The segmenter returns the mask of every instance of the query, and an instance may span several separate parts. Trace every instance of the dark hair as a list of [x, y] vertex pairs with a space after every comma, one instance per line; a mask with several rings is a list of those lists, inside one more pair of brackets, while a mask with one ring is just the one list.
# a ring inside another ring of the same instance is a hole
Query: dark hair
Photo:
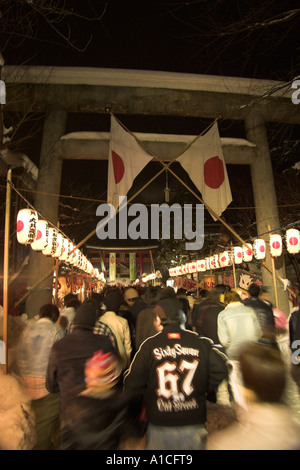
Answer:
[[146, 289], [144, 297], [145, 301], [148, 306], [154, 306], [161, 298], [162, 293], [162, 289], [160, 287], [156, 286], [151, 286]]
[[75, 300], [79, 301], [78, 300], [78, 299], [77, 295], [72, 293], [69, 293], [64, 296], [64, 306], [66, 307], [70, 307], [71, 305], [69, 304]]
[[49, 318], [55, 324], [58, 319], [60, 314], [59, 310], [57, 306], [53, 304], [45, 304], [40, 308], [39, 315], [40, 318]]
[[252, 283], [249, 287], [248, 291], [251, 297], [258, 297], [260, 295], [261, 291], [261, 289], [259, 285], [255, 283]]
[[161, 297], [162, 299], [169, 298], [177, 298], [176, 293], [173, 287], [168, 286], [163, 288], [162, 289]]
[[78, 309], [81, 304], [81, 302], [76, 298], [77, 299], [72, 299], [68, 302], [68, 306], [66, 307], [71, 307], [75, 309], [76, 310]]
[[255, 392], [259, 400], [263, 402], [280, 402], [285, 387], [286, 379], [286, 375], [285, 364], [277, 347], [270, 345], [265, 345], [258, 343], [250, 343], [242, 349], [239, 359], [242, 377], [245, 387]]

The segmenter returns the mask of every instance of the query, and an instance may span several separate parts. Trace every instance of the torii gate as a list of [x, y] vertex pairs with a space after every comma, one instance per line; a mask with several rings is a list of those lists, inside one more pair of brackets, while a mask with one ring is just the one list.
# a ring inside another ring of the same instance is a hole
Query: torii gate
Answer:
[[[155, 115], [208, 118], [216, 118], [219, 114], [224, 119], [243, 120], [248, 141], [237, 144], [223, 141], [225, 163], [250, 164], [258, 233], [264, 233], [280, 226], [265, 122], [300, 123], [300, 113], [291, 100], [292, 90], [283, 83], [265, 80], [164, 72], [92, 68], [25, 66], [6, 66], [1, 73], [7, 89], [7, 111], [27, 111], [46, 112], [39, 168], [39, 174], [35, 207], [53, 223], [57, 223], [58, 199], [51, 199], [51, 206], [48, 196], [40, 193], [60, 194], [62, 158], [108, 158], [108, 136], [100, 133], [97, 138], [76, 140], [65, 136], [67, 113], [104, 113], [108, 106], [115, 114], [142, 115]], [[43, 303], [50, 302], [52, 283], [51, 276], [31, 293], [26, 302], [26, 311], [31, 316], [35, 315]], [[53, 260], [31, 251], [29, 269], [30, 275], [29, 285], [33, 286], [53, 265]], [[169, 142], [165, 136], [159, 136], [159, 142], [154, 143], [148, 133], [147, 139], [155, 145], [164, 145], [164, 158], [170, 158], [178, 153], [175, 149], [183, 148], [182, 136], [168, 136]], [[266, 263], [271, 270], [263, 270], [263, 285], [272, 287], [271, 262], [268, 253]], [[280, 289], [278, 294], [279, 306], [285, 313], [289, 313], [287, 293]], [[285, 278], [285, 268], [283, 264], [276, 272], [280, 278]]]

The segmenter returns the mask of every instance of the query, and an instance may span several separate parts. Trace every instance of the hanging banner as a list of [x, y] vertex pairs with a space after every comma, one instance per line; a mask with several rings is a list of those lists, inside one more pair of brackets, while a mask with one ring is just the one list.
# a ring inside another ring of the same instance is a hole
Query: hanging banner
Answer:
[[130, 265], [129, 263], [130, 279], [131, 281], [135, 281], [136, 279], [136, 253], [129, 253], [129, 259]]
[[116, 253], [110, 253], [109, 256], [109, 278], [110, 282], [115, 281], [116, 279]]

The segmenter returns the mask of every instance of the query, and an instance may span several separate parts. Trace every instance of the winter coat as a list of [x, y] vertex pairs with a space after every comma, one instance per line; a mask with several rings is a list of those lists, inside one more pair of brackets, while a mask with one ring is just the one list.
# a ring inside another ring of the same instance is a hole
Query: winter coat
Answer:
[[155, 425], [172, 426], [181, 426], [199, 424], [204, 424], [206, 420], [206, 394], [216, 389], [221, 382], [228, 377], [226, 357], [214, 348], [212, 342], [206, 338], [200, 338], [196, 333], [182, 329], [176, 324], [171, 324], [164, 327], [162, 331], [144, 341], [136, 354], [124, 379], [124, 389], [144, 396], [147, 418], [149, 422]]
[[32, 399], [39, 399], [48, 395], [48, 391], [45, 387], [45, 381], [50, 352], [53, 344], [64, 336], [64, 332], [61, 328], [56, 326], [49, 318], [41, 318], [37, 321], [31, 320], [21, 334], [17, 348], [17, 363], [20, 374], [23, 380], [23, 385], [26, 392]]
[[198, 304], [194, 304], [192, 312], [192, 322], [195, 329], [200, 336], [205, 336], [209, 338], [216, 344], [220, 343], [217, 331], [217, 321], [219, 313], [225, 308], [225, 304], [215, 301], [210, 300], [206, 300]]
[[85, 384], [84, 368], [86, 360], [92, 357], [95, 352], [99, 350], [103, 350], [103, 352], [115, 351], [108, 336], [95, 334], [90, 330], [78, 327], [74, 327], [71, 333], [55, 343], [51, 351], [47, 370], [46, 381], [46, 387], [49, 392], [54, 393], [59, 392], [61, 397], [61, 409], [63, 410], [67, 404], [70, 398], [77, 395], [80, 390], [84, 388]]
[[218, 316], [218, 335], [221, 343], [224, 347], [229, 358], [236, 361], [239, 357], [240, 352], [243, 345], [250, 341], [256, 341], [261, 337], [262, 333], [259, 322], [255, 313], [254, 310], [240, 302], [232, 302], [226, 306], [226, 307]]
[[[131, 344], [131, 337], [128, 322], [125, 318], [121, 317], [112, 311], [108, 311], [100, 317], [100, 321], [104, 323], [109, 326], [116, 338], [118, 347], [119, 354], [121, 358], [122, 364], [124, 370], [128, 368], [131, 358], [132, 347]], [[97, 321], [95, 326], [97, 328]]]

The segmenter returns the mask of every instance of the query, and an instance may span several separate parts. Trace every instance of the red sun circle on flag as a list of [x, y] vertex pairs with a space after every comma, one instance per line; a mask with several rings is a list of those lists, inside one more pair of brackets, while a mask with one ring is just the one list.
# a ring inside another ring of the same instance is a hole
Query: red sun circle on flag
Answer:
[[216, 156], [207, 160], [204, 165], [204, 178], [205, 184], [209, 187], [213, 189], [217, 189], [221, 186], [224, 181], [225, 177], [224, 172], [224, 168], [222, 160], [217, 156]]
[[115, 181], [116, 184], [120, 183], [123, 177], [125, 172], [125, 168], [124, 163], [122, 159], [116, 152], [112, 151], [112, 158], [113, 166]]

